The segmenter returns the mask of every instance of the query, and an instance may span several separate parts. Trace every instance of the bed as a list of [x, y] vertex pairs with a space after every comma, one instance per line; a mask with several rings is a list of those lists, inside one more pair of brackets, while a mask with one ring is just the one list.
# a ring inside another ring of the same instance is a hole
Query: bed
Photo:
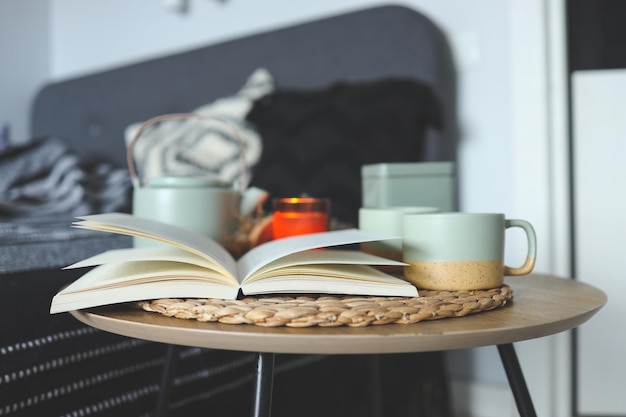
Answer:
[[[414, 159], [426, 161], [455, 161], [456, 152], [455, 76], [450, 51], [444, 35], [430, 20], [417, 11], [399, 6], [383, 6], [365, 9], [295, 25], [47, 85], [33, 99], [31, 133], [33, 138], [56, 137], [81, 161], [99, 160], [126, 169], [126, 146], [124, 138], [130, 125], [161, 114], [193, 111], [203, 105], [238, 91], [254, 71], [264, 67], [272, 76], [277, 91], [300, 92], [322, 90], [336, 83], [366, 83], [391, 78], [416, 80], [431, 89], [444, 117], [438, 127], [424, 130], [422, 153]], [[104, 250], [130, 246], [130, 239], [70, 229], [72, 214], [42, 218], [17, 219], [0, 223], [0, 292], [6, 298], [0, 323], [4, 334], [0, 346], [0, 415], [54, 415], [72, 415], [89, 410], [89, 415], [152, 415], [159, 400], [164, 398], [161, 384], [166, 346], [131, 340], [82, 327], [67, 315], [49, 316], [47, 310], [51, 297], [62, 286], [75, 279], [77, 273], [59, 270], [64, 266]], [[235, 415], [237, 410], [247, 412], [246, 403], [238, 397], [250, 387], [249, 368], [254, 358], [235, 352], [208, 352], [197, 349], [178, 350], [178, 376], [169, 396], [169, 415], [181, 415], [211, 408], [218, 415]], [[334, 407], [328, 410], [306, 396], [303, 390], [292, 392], [295, 383], [309, 391], [316, 386], [295, 380], [289, 370], [307, 365], [312, 378], [326, 379], [331, 369], [343, 369], [344, 373], [363, 373], [369, 357], [280, 357], [275, 389], [289, 392], [290, 404], [275, 405], [275, 415], [366, 415], [372, 411], [346, 399], [370, 388], [365, 385], [353, 388], [340, 395], [341, 375], [316, 394]], [[404, 415], [427, 407], [436, 415], [446, 415], [445, 386], [440, 355], [425, 361], [409, 355], [383, 359], [384, 375], [406, 367], [409, 362], [419, 372], [430, 373], [417, 384], [390, 384], [381, 401], [392, 415]], [[433, 388], [435, 396], [410, 393], [406, 390]], [[426, 397], [435, 398], [428, 404], [418, 402]], [[304, 403], [310, 404], [309, 411], [296, 407]]]

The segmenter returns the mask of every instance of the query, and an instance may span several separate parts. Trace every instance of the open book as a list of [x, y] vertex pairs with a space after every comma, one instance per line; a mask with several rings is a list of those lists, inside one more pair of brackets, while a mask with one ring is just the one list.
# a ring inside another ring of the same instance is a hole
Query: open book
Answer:
[[106, 251], [65, 268], [95, 267], [53, 297], [50, 312], [55, 313], [109, 304], [163, 298], [207, 298], [236, 299], [240, 291], [245, 295], [284, 293], [315, 293], [396, 296], [418, 296], [417, 289], [408, 281], [383, 273], [372, 266], [397, 266], [403, 263], [353, 250], [335, 248], [344, 245], [398, 238], [354, 229], [333, 231], [290, 237], [267, 242], [254, 248], [237, 260], [215, 241], [201, 234], [174, 226], [121, 213], [108, 213], [81, 217], [74, 227], [152, 239], [167, 244], [146, 248], [131, 248]]

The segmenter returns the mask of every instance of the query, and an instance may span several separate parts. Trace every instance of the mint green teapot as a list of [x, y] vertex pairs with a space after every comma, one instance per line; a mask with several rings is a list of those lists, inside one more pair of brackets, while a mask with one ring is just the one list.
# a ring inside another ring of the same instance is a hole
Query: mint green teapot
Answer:
[[[133, 184], [133, 215], [159, 221], [195, 231], [212, 238], [224, 245], [237, 232], [240, 219], [251, 214], [268, 196], [267, 192], [255, 187], [244, 189], [246, 167], [243, 143], [237, 131], [228, 123], [219, 117], [188, 113], [160, 115], [147, 121], [142, 125], [130, 141], [127, 150], [127, 160], [130, 174]], [[135, 142], [148, 127], [159, 122], [175, 118], [188, 118], [211, 119], [222, 123], [228, 126], [239, 143], [241, 151], [241, 171], [239, 180], [232, 184], [228, 184], [209, 177], [195, 176], [166, 176], [143, 179], [139, 178], [135, 167], [134, 148]], [[147, 247], [159, 244], [146, 239], [135, 238], [134, 247]]]

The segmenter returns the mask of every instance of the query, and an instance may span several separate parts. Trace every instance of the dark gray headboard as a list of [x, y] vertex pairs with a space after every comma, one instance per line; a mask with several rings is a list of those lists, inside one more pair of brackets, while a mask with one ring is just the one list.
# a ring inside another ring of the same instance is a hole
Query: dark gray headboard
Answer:
[[278, 87], [320, 87], [336, 81], [360, 81], [392, 76], [413, 77], [430, 84], [442, 103], [446, 120], [444, 129], [431, 152], [431, 160], [455, 160], [455, 77], [448, 45], [440, 30], [427, 18], [418, 12], [401, 6], [383, 6], [331, 17], [201, 48], [45, 86], [35, 99], [32, 115], [32, 137], [52, 135], [62, 139], [81, 157], [99, 157], [125, 166], [124, 130], [128, 125], [165, 113], [190, 111], [217, 98], [235, 93], [255, 68], [264, 67], [272, 74]]

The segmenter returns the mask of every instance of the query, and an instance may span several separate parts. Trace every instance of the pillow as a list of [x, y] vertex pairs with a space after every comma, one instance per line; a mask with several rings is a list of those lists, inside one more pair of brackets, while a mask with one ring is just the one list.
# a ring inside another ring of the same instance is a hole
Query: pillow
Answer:
[[[242, 162], [238, 135], [244, 150], [246, 176], [243, 180], [245, 186], [249, 179], [250, 170], [259, 160], [262, 149], [262, 142], [260, 136], [244, 118], [251, 108], [254, 100], [273, 91], [274, 87], [273, 79], [267, 70], [260, 68], [253, 72], [243, 87], [232, 96], [222, 98], [195, 109], [192, 113], [217, 117], [229, 123], [208, 122], [195, 118], [181, 118], [165, 120], [145, 130], [136, 141], [133, 153], [138, 175], [142, 178], [166, 176], [206, 176], [222, 182], [233, 183], [241, 176]], [[144, 122], [132, 124], [126, 129], [125, 136], [127, 147]]]

